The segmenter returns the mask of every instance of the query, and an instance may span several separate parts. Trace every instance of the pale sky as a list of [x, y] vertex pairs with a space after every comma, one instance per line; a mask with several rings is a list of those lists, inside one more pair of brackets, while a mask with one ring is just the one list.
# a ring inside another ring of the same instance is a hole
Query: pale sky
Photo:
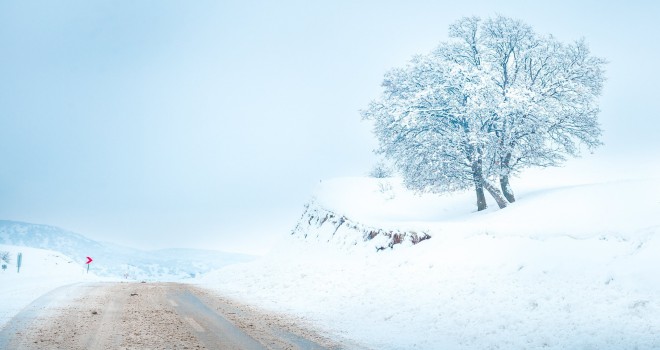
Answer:
[[547, 1], [533, 3], [524, 1], [308, 1], [0, 1], [0, 207], [0, 218], [59, 226], [95, 239], [146, 249], [185, 247], [263, 253], [290, 232], [319, 180], [335, 177], [366, 175], [375, 161], [369, 123], [361, 121], [359, 110], [379, 95], [382, 78], [387, 69], [404, 65], [415, 54], [428, 52], [447, 38], [448, 25], [463, 16], [500, 14], [524, 20], [540, 33], [551, 33], [564, 42], [585, 37], [595, 55], [608, 59], [606, 87], [601, 102], [605, 145], [595, 153], [614, 158], [628, 157], [657, 162], [660, 148], [660, 73], [657, 68], [660, 61], [660, 2]]

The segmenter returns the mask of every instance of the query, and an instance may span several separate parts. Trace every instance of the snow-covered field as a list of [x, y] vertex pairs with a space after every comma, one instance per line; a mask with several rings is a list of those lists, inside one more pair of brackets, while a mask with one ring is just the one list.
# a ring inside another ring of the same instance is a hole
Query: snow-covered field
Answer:
[[229, 266], [201, 278], [203, 285], [272, 310], [302, 316], [332, 336], [340, 336], [355, 340], [372, 349], [656, 349], [660, 347], [660, 172], [648, 170], [633, 172], [577, 162], [571, 167], [529, 173], [516, 181], [518, 201], [505, 210], [490, 209], [476, 214], [472, 192], [447, 196], [415, 195], [407, 191], [395, 179], [348, 178], [325, 181], [319, 186], [311, 205], [367, 225], [429, 232], [433, 238], [413, 246], [406, 243], [378, 252], [374, 241], [361, 242], [362, 233], [345, 229], [328, 231], [327, 225], [290, 235], [266, 257], [254, 262]]
[[[0, 252], [10, 252], [11, 259], [9, 263], [2, 261], [0, 265], [7, 265], [6, 270], [0, 270], [0, 328], [22, 309], [40, 296], [60, 286], [80, 282], [98, 280], [99, 278], [91, 272], [87, 274], [83, 261], [75, 261], [61, 253], [49, 250], [6, 245], [0, 245]], [[22, 253], [22, 262], [19, 274], [16, 266], [18, 253]]]
[[[627, 166], [613, 170], [578, 161], [568, 168], [529, 172], [514, 182], [518, 201], [505, 210], [494, 208], [475, 213], [472, 192], [442, 196], [410, 194], [397, 179], [345, 178], [322, 181], [310, 203], [314, 213], [333, 213], [364, 226], [334, 228], [332, 221], [310, 221], [305, 216], [294, 234], [281, 233], [281, 243], [267, 256], [251, 262], [231, 265], [189, 281], [271, 310], [300, 316], [331, 337], [342, 337], [374, 349], [660, 349], [660, 171], [652, 165], [632, 172]], [[6, 271], [0, 271], [0, 327], [35, 298], [61, 285], [99, 279], [92, 273], [85, 273], [84, 259], [74, 260], [59, 252], [0, 244], [0, 251], [10, 251], [12, 259]], [[384, 242], [378, 238], [364, 242], [364, 233], [354, 227], [377, 228], [428, 233], [433, 237], [414, 246], [408, 241], [377, 252]], [[23, 252], [22, 272], [16, 274], [16, 253]]]

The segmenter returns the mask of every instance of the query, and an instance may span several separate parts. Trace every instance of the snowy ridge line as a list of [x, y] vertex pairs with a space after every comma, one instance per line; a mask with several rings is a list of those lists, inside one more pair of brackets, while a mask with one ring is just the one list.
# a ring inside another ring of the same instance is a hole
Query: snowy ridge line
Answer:
[[164, 249], [149, 251], [145, 251], [104, 242], [95, 241], [77, 233], [52, 226], [5, 220], [0, 220], [0, 244], [29, 247], [54, 251], [70, 257], [81, 266], [85, 267], [86, 255], [95, 258], [92, 267], [94, 275], [108, 277], [119, 277], [132, 280], [143, 279], [176, 280], [192, 278], [232, 263], [250, 261], [253, 257], [246, 255], [208, 250], [192, 249]]
[[347, 246], [355, 246], [362, 242], [370, 242], [375, 244], [376, 251], [392, 248], [398, 244], [407, 244], [414, 245], [432, 237], [426, 232], [407, 231], [396, 229], [391, 230], [366, 226], [350, 219], [344, 215], [337, 214], [336, 212], [323, 208], [314, 202], [305, 205], [305, 209], [301, 218], [294, 229], [291, 234], [306, 239], [313, 238], [319, 241], [330, 242], [332, 241], [340, 245]]

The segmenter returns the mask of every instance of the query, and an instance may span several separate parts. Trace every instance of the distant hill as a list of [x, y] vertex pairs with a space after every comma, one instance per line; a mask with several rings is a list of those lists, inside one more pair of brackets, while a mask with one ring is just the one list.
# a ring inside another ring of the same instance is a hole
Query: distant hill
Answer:
[[30, 247], [58, 251], [74, 259], [83, 266], [88, 255], [94, 259], [91, 267], [97, 275], [120, 277], [130, 279], [150, 279], [169, 280], [193, 277], [230, 264], [253, 260], [252, 256], [247, 255], [207, 250], [189, 249], [168, 249], [152, 251], [145, 251], [103, 242], [94, 241], [80, 234], [51, 226], [4, 220], [0, 220], [0, 244]]

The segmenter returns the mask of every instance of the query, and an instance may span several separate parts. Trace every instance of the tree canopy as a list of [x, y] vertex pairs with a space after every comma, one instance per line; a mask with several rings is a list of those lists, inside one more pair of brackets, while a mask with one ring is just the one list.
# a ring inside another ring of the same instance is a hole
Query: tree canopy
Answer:
[[[374, 133], [379, 142], [378, 151], [391, 160], [402, 175], [407, 186], [420, 191], [443, 192], [475, 188], [478, 210], [487, 208], [483, 189], [493, 196], [500, 208], [516, 200], [509, 183], [510, 176], [525, 168], [536, 166], [543, 167], [560, 165], [569, 156], [578, 156], [583, 146], [590, 150], [600, 145], [601, 132], [597, 118], [599, 111], [597, 99], [602, 92], [605, 60], [591, 55], [584, 40], [564, 44], [549, 35], [537, 35], [529, 25], [515, 19], [500, 16], [483, 20], [476, 17], [464, 18], [449, 26], [450, 40], [442, 43], [432, 52], [414, 57], [407, 66], [393, 69], [385, 74], [382, 94], [362, 112], [363, 118], [374, 121]], [[493, 185], [499, 179], [499, 186]]]

